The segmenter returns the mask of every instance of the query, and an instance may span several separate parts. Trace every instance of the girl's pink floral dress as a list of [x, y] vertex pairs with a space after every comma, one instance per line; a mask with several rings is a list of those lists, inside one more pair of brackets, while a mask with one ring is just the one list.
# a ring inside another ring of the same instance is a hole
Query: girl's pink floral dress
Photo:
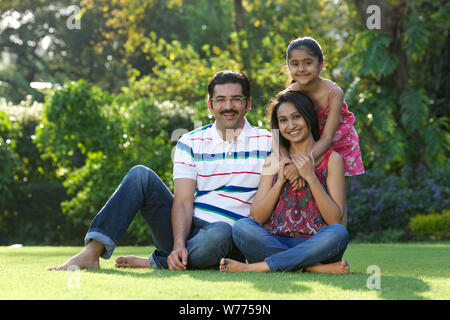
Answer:
[[[365, 173], [365, 171], [362, 160], [359, 144], [359, 137], [354, 127], [355, 117], [353, 113], [348, 110], [348, 107], [344, 99], [343, 107], [341, 109], [341, 120], [335, 134], [331, 148], [335, 151], [340, 154], [343, 159], [344, 165], [345, 176], [353, 176]], [[336, 84], [335, 82], [330, 88], [328, 95], [328, 100], [325, 108], [320, 108], [317, 112], [319, 120], [319, 129], [320, 135], [322, 135], [328, 115], [329, 103], [329, 99], [331, 91]]]

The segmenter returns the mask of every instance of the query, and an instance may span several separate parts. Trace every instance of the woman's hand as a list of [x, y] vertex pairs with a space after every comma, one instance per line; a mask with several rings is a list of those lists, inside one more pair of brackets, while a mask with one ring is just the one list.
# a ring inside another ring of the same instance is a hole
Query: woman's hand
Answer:
[[305, 182], [303, 178], [300, 175], [294, 164], [292, 162], [285, 165], [284, 174], [287, 179], [291, 185], [293, 189], [297, 191], [305, 186]]
[[313, 157], [311, 153], [309, 156], [304, 155], [299, 157], [297, 157], [292, 160], [298, 171], [303, 179], [309, 182], [316, 177], [315, 172], [315, 165]]
[[287, 178], [285, 174], [284, 173], [286, 165], [291, 163], [291, 160], [287, 159], [284, 159], [280, 161], [278, 173], [278, 178], [276, 183], [279, 183], [281, 186], [284, 185], [287, 180]]

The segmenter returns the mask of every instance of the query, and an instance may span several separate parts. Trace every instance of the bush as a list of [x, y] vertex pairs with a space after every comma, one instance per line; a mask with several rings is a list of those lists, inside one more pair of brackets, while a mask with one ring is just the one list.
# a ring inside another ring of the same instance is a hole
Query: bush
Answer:
[[55, 168], [50, 161], [41, 159], [40, 154], [34, 143], [36, 127], [41, 119], [42, 104], [31, 101], [31, 96], [17, 105], [0, 101], [0, 232], [0, 244], [22, 243], [33, 244], [45, 244], [58, 243], [66, 232], [64, 218], [61, 214], [61, 202], [65, 200], [66, 194], [61, 181], [56, 178]]
[[[0, 109], [0, 186], [0, 214], [7, 202], [13, 198], [13, 194], [16, 190], [17, 182], [15, 178], [15, 170], [18, 165], [20, 160], [18, 155], [15, 150], [17, 136], [20, 131], [18, 130], [18, 126], [14, 124], [8, 119], [8, 115]], [[0, 228], [1, 226], [1, 216], [0, 218]]]
[[[62, 202], [62, 211], [70, 228], [63, 243], [79, 245], [92, 220], [114, 191], [129, 170], [136, 165], [144, 165], [154, 170], [168, 186], [172, 189], [172, 163], [171, 159], [172, 149], [180, 135], [193, 129], [192, 117], [195, 110], [170, 101], [160, 102], [147, 98], [134, 98], [133, 92], [125, 92], [114, 97], [85, 81], [65, 84], [61, 89], [53, 92], [44, 105], [44, 115], [37, 134], [38, 147], [46, 157], [53, 160], [58, 169], [58, 173], [70, 198]], [[133, 221], [126, 238], [120, 244], [151, 244], [150, 233], [143, 219], [139, 217]]]
[[412, 171], [406, 169], [401, 175], [389, 175], [382, 172], [369, 170], [363, 175], [350, 178], [348, 193], [348, 228], [351, 237], [356, 240], [362, 240], [370, 238], [370, 242], [383, 240], [386, 230], [401, 230], [407, 233], [410, 218], [418, 214], [427, 214], [433, 212], [440, 212], [449, 208], [450, 200], [450, 169], [444, 168], [431, 171], [422, 170], [419, 174], [414, 175]]
[[403, 241], [407, 231], [396, 229], [389, 229], [387, 230], [378, 232], [366, 233], [360, 232], [356, 233], [356, 234], [352, 240], [353, 242], [370, 243], [388, 243], [399, 242]]
[[426, 215], [418, 215], [410, 219], [409, 225], [412, 234], [422, 239], [439, 239], [450, 238], [450, 210], [446, 210], [440, 214], [434, 213]]

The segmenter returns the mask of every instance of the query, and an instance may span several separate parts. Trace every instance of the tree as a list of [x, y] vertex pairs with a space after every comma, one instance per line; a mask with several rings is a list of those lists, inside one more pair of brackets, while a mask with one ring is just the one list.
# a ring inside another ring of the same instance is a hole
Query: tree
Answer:
[[[353, 84], [367, 89], [359, 100], [365, 103], [364, 111], [369, 117], [369, 121], [362, 126], [360, 130], [369, 132], [369, 137], [363, 137], [370, 162], [377, 166], [396, 171], [406, 165], [417, 170], [423, 167], [443, 166], [446, 161], [445, 153], [449, 150], [449, 134], [439, 134], [448, 128], [448, 118], [441, 112], [435, 112], [433, 105], [438, 99], [439, 91], [429, 86], [429, 79], [445, 79], [439, 74], [445, 70], [438, 70], [434, 65], [440, 58], [449, 41], [442, 35], [449, 25], [449, 4], [444, 1], [439, 3], [428, 1], [375, 1], [355, 0], [354, 4], [364, 27], [368, 17], [367, 9], [369, 5], [375, 5], [380, 9], [381, 25], [380, 30], [368, 30], [360, 32], [352, 47], [352, 52], [342, 64], [348, 69], [347, 75], [356, 74], [360, 80]], [[384, 146], [370, 146], [369, 143], [384, 142]], [[429, 43], [434, 43], [434, 50], [429, 50]], [[428, 56], [436, 57], [429, 60]], [[438, 88], [443, 86], [438, 84]]]
[[[66, 81], [82, 79], [90, 80], [107, 89], [115, 89], [126, 83], [126, 69], [116, 57], [113, 43], [99, 51], [95, 44], [105, 41], [100, 29], [105, 23], [101, 14], [94, 11], [89, 11], [82, 7], [73, 6], [71, 0], [62, 0], [50, 1], [46, 0], [34, 1], [5, 0], [1, 2], [0, 7], [1, 16], [0, 37], [0, 52], [6, 52], [10, 60], [0, 63], [0, 81], [4, 84], [0, 86], [0, 95], [16, 103], [24, 99], [28, 94], [38, 101], [43, 101], [43, 94], [30, 86], [31, 82], [47, 82], [61, 85]], [[81, 23], [73, 27], [69, 22], [79, 18]]]

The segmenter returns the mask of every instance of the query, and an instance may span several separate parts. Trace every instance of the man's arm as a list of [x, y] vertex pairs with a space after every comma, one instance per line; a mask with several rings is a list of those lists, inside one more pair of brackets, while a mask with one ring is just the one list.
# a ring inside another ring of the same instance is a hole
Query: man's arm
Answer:
[[193, 208], [194, 194], [196, 186], [196, 181], [191, 179], [180, 179], [174, 179], [174, 196], [171, 214], [174, 242], [174, 246], [173, 250], [168, 257], [168, 265], [170, 270], [186, 270], [188, 259], [188, 252], [186, 248], [186, 240], [191, 228], [193, 213]]

